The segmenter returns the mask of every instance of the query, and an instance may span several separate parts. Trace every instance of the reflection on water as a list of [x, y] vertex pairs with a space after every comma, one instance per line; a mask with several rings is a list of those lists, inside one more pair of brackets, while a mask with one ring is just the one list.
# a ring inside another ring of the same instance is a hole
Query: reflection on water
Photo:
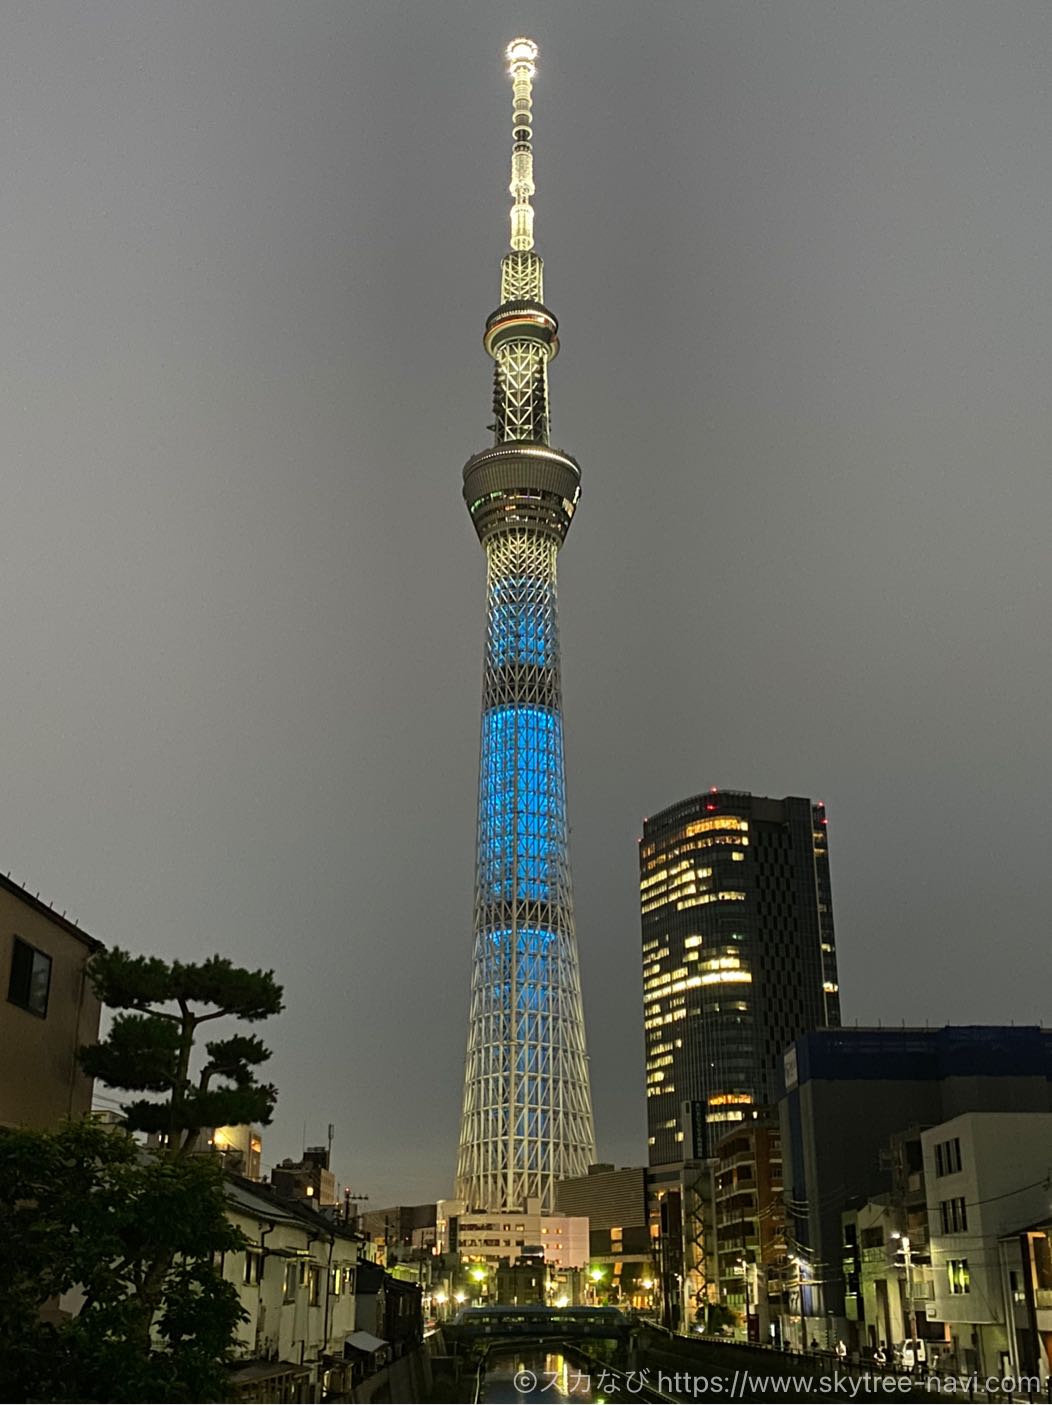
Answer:
[[489, 1354], [480, 1400], [490, 1405], [494, 1402], [573, 1402], [580, 1405], [595, 1401], [598, 1382], [590, 1377], [588, 1362], [577, 1363], [556, 1352], [498, 1349]]

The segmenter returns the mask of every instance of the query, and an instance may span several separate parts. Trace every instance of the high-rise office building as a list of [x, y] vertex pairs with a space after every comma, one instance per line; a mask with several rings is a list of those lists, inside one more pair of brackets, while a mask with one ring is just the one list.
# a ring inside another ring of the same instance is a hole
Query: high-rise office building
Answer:
[[779, 800], [716, 789], [672, 806], [646, 820], [639, 851], [649, 1155], [651, 1166], [706, 1155], [731, 1124], [747, 1119], [776, 1099], [781, 1053], [799, 1034], [841, 1022], [824, 806], [796, 796]]
[[574, 458], [549, 444], [548, 366], [558, 350], [557, 320], [543, 303], [543, 263], [533, 247], [532, 85], [538, 46], [518, 38], [506, 50], [513, 95], [510, 250], [502, 259], [500, 305], [487, 321], [483, 345], [494, 362], [494, 446], [474, 455], [464, 468], [464, 497], [487, 560], [487, 617], [483, 690], [472, 986], [456, 1198], [473, 1211], [554, 1209], [556, 1181], [584, 1174], [595, 1154], [568, 849], [555, 562], [580, 497], [580, 472]]

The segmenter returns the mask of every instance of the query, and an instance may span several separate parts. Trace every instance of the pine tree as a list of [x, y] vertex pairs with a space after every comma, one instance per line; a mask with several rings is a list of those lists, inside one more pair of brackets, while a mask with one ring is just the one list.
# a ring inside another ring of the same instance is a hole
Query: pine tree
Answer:
[[282, 1011], [282, 992], [271, 972], [241, 970], [217, 955], [200, 964], [168, 963], [156, 957], [131, 956], [117, 948], [95, 954], [88, 969], [96, 994], [109, 1008], [119, 1011], [105, 1040], [80, 1052], [84, 1070], [112, 1088], [130, 1092], [160, 1094], [163, 1098], [140, 1098], [123, 1106], [129, 1129], [158, 1133], [167, 1138], [168, 1154], [180, 1157], [192, 1150], [201, 1129], [269, 1121], [277, 1094], [272, 1085], [257, 1082], [256, 1070], [271, 1054], [256, 1036], [239, 1034], [205, 1043], [206, 1060], [195, 1075], [191, 1062], [199, 1026], [227, 1016], [254, 1023]]
[[[282, 1010], [282, 992], [271, 972], [242, 970], [217, 956], [197, 965], [136, 956], [115, 949], [95, 954], [88, 968], [97, 995], [117, 1013], [106, 1039], [80, 1051], [84, 1069], [110, 1087], [141, 1095], [126, 1105], [127, 1130], [107, 1131], [89, 1119], [68, 1123], [55, 1132], [0, 1128], [0, 1261], [10, 1267], [0, 1277], [0, 1398], [40, 1401], [222, 1401], [238, 1323], [245, 1318], [235, 1289], [216, 1268], [224, 1253], [242, 1248], [244, 1239], [226, 1216], [222, 1166], [214, 1155], [197, 1153], [201, 1129], [270, 1120], [277, 1091], [256, 1077], [269, 1052], [257, 1037], [240, 1033], [207, 1042], [195, 1072], [193, 1059], [200, 1025], [226, 1017], [254, 1023]], [[40, 1315], [46, 1304], [71, 1293], [78, 1301], [68, 1320]], [[162, 1133], [163, 1146], [149, 1151], [132, 1140], [130, 1130]]]

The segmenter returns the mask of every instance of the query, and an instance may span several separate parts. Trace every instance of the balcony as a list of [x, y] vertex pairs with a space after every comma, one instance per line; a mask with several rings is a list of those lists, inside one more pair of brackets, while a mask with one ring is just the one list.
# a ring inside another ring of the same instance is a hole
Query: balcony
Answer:
[[755, 1167], [756, 1159], [755, 1153], [751, 1151], [743, 1151], [719, 1160], [716, 1170], [718, 1175], [731, 1170], [740, 1165], [745, 1164]]

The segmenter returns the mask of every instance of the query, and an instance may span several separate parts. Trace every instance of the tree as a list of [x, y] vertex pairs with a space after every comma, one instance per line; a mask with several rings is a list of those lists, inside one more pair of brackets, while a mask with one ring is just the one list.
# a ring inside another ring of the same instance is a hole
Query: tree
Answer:
[[[99, 999], [117, 1013], [106, 1040], [80, 1051], [84, 1070], [113, 1088], [131, 1092], [167, 1094], [165, 1102], [144, 1097], [123, 1106], [129, 1129], [166, 1135], [168, 1155], [181, 1156], [193, 1149], [201, 1129], [270, 1121], [276, 1095], [274, 1085], [258, 1083], [254, 1072], [271, 1054], [256, 1036], [238, 1035], [206, 1043], [207, 1060], [194, 1078], [191, 1063], [196, 1034], [200, 1025], [229, 1015], [252, 1023], [282, 1011], [282, 992], [271, 972], [243, 970], [218, 955], [201, 964], [167, 963], [156, 957], [134, 957], [117, 948], [97, 953], [90, 962], [89, 975]], [[226, 1079], [225, 1086], [214, 1086], [215, 1079]]]
[[[126, 1133], [86, 1120], [66, 1123], [56, 1132], [16, 1129], [0, 1132], [0, 1259], [5, 1265], [0, 1290], [0, 1399], [40, 1401], [205, 1401], [225, 1399], [225, 1369], [242, 1311], [236, 1289], [212, 1267], [219, 1256], [242, 1246], [242, 1237], [225, 1215], [221, 1167], [213, 1156], [189, 1157], [178, 1161], [144, 1152]], [[84, 1301], [70, 1320], [42, 1319], [41, 1308], [78, 1288]]]
[[[0, 1398], [42, 1401], [204, 1401], [225, 1399], [225, 1370], [243, 1314], [234, 1285], [225, 1281], [214, 1265], [245, 1242], [226, 1217], [222, 1167], [215, 1156], [194, 1154], [202, 1128], [269, 1120], [277, 1093], [255, 1075], [270, 1053], [256, 1037], [240, 1034], [205, 1043], [205, 1059], [195, 1075], [192, 1065], [199, 1025], [226, 1016], [254, 1022], [281, 1011], [282, 992], [270, 972], [240, 970], [218, 956], [197, 965], [134, 956], [115, 950], [94, 955], [88, 970], [99, 998], [119, 1011], [105, 1040], [80, 1052], [84, 1069], [112, 1087], [146, 1095], [125, 1106], [128, 1129], [163, 1132], [166, 1143], [156, 1151], [140, 1147], [124, 1130], [110, 1131], [89, 1120], [65, 1124], [56, 1132], [0, 1129], [0, 1261], [9, 1266], [0, 1282]], [[48, 1321], [41, 1308], [76, 1289], [83, 1301], [71, 1318]]]

